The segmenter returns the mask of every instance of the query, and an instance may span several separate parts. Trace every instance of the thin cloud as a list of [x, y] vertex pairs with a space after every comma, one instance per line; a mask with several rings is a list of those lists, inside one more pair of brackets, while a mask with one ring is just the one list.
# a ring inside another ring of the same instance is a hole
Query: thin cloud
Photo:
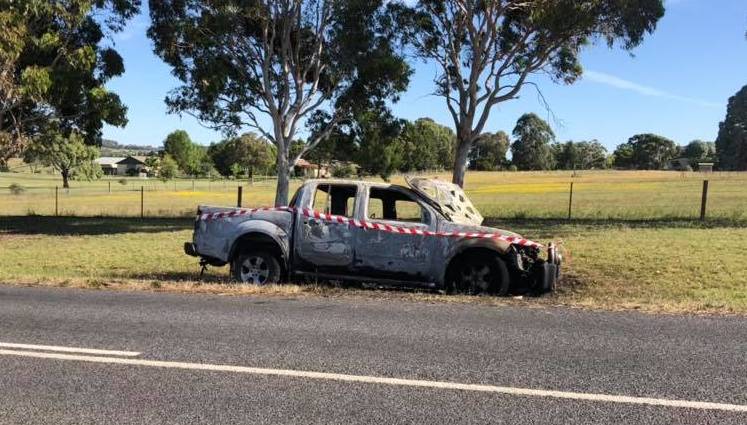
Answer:
[[620, 89], [634, 92], [645, 96], [654, 97], [665, 98], [712, 108], [721, 108], [723, 105], [713, 102], [674, 94], [658, 89], [640, 84], [605, 73], [588, 70], [583, 73], [585, 79], [596, 83], [603, 84]]

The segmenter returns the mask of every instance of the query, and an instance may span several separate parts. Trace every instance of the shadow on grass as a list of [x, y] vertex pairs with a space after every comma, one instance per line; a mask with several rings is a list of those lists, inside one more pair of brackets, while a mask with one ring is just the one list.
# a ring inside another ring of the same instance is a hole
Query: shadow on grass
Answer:
[[188, 230], [192, 228], [195, 219], [189, 218], [143, 218], [85, 217], [51, 217], [29, 216], [0, 216], [0, 234], [21, 235], [52, 235], [67, 236], [133, 233], [155, 233]]
[[214, 267], [210, 269], [200, 277], [200, 268], [197, 262], [195, 262], [194, 271], [177, 271], [169, 272], [147, 273], [127, 273], [116, 276], [122, 278], [140, 280], [149, 280], [167, 282], [197, 282], [209, 284], [227, 284], [232, 282], [228, 275], [219, 275], [214, 273]]

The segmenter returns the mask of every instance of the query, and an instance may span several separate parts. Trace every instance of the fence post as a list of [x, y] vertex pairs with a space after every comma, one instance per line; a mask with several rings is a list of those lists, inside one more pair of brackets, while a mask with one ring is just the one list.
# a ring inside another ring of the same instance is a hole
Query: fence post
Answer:
[[141, 218], [144, 218], [144, 188], [145, 187], [141, 186], [141, 201], [140, 206]]
[[108, 184], [108, 192], [111, 193], [111, 181], [109, 181]]
[[700, 219], [701, 221], [705, 220], [706, 216], [706, 212], [707, 200], [709, 181], [704, 179], [703, 184], [702, 193], [701, 206]]
[[58, 192], [59, 188], [57, 185], [55, 188], [55, 215], [57, 218], [58, 214]]
[[242, 186], [238, 186], [237, 191], [237, 207], [240, 208], [242, 207], [242, 196], [243, 188]]
[[569, 197], [568, 214], [568, 220], [571, 220], [572, 216], [572, 211], [573, 191], [573, 182], [571, 182], [570, 185]]

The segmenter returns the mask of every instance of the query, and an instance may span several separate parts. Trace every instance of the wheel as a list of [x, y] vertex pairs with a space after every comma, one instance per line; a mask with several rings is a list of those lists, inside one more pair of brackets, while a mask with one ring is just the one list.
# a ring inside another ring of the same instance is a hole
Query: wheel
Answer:
[[505, 296], [508, 292], [510, 284], [508, 270], [505, 262], [496, 256], [484, 255], [478, 255], [474, 256], [468, 256], [461, 260], [454, 273], [452, 286], [455, 292], [469, 294], [493, 294], [501, 296]]
[[232, 273], [235, 280], [241, 283], [248, 283], [262, 285], [277, 283], [279, 282], [281, 271], [280, 265], [276, 257], [269, 253], [262, 251], [245, 251], [238, 255], [234, 260], [232, 266]]

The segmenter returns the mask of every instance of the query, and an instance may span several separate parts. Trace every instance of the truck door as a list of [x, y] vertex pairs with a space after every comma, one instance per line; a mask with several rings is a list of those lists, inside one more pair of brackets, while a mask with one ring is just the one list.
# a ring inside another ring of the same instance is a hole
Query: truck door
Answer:
[[[296, 238], [294, 246], [295, 266], [298, 271], [307, 272], [342, 275], [351, 273], [354, 255], [354, 235], [350, 227], [346, 225], [333, 223], [311, 217], [306, 217], [301, 214], [296, 221]], [[305, 197], [302, 206], [317, 211], [347, 217], [353, 217], [358, 189], [357, 185], [339, 184], [333, 183], [329, 184], [321, 182], [311, 189], [310, 196]]]
[[[445, 242], [443, 238], [369, 229], [356, 229], [355, 248], [355, 267], [359, 275], [405, 281], [436, 282], [444, 260]], [[415, 196], [411, 193], [396, 187], [370, 187], [363, 198], [362, 218], [373, 223], [412, 229], [436, 231], [437, 223], [435, 213]]]

